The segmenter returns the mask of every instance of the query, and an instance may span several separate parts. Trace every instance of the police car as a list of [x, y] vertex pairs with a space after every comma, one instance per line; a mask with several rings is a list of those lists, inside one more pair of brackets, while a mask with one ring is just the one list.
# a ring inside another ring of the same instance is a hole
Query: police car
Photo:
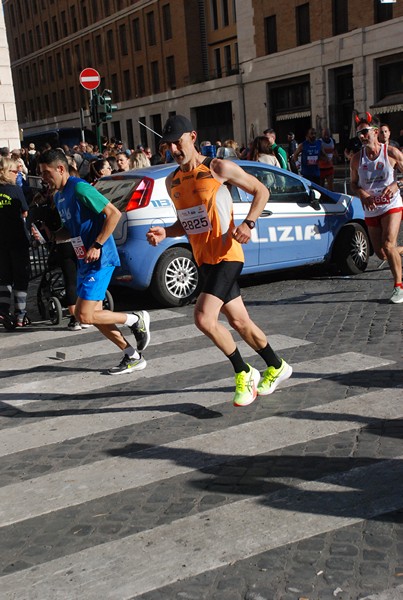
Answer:
[[[370, 253], [370, 245], [360, 200], [349, 195], [331, 192], [293, 173], [263, 163], [248, 161], [236, 161], [244, 170], [256, 177], [270, 189], [270, 198], [254, 229], [249, 243], [244, 245], [245, 263], [242, 274], [246, 275], [324, 263], [335, 266], [343, 274], [358, 274], [366, 269]], [[145, 234], [152, 225], [170, 226], [176, 219], [176, 213], [165, 186], [166, 177], [176, 168], [177, 164], [167, 164], [115, 174], [101, 179], [96, 184], [97, 189], [103, 194], [123, 213], [114, 234], [122, 265], [115, 269], [112, 284], [126, 286], [140, 290], [148, 289], [162, 306], [173, 307], [188, 303], [198, 292], [199, 276], [187, 237], [169, 238], [156, 247], [149, 245]], [[231, 186], [235, 223], [239, 224], [246, 218], [252, 197], [239, 188]]]

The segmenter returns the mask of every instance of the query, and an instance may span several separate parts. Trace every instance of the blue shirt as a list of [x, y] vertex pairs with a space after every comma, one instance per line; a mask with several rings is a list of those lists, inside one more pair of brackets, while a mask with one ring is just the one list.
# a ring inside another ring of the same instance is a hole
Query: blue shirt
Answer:
[[[80, 237], [86, 250], [90, 248], [95, 241], [103, 226], [105, 215], [102, 211], [109, 202], [106, 198], [87, 182], [77, 177], [69, 177], [64, 188], [55, 194], [54, 201], [61, 218], [63, 225], [69, 232], [72, 238]], [[81, 272], [100, 269], [107, 266], [120, 266], [118, 254], [113, 236], [110, 236], [105, 242], [101, 251], [100, 259], [94, 263], [87, 263], [83, 260], [78, 260], [78, 267]]]
[[303, 143], [301, 158], [301, 175], [307, 178], [314, 177], [319, 178], [320, 176], [319, 159], [321, 151], [322, 145], [321, 141], [317, 140], [311, 143], [307, 139]]

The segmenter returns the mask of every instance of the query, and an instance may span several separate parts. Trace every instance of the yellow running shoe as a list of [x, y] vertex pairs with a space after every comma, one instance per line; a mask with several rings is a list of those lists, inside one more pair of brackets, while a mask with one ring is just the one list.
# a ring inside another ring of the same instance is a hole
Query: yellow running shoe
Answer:
[[280, 383], [290, 377], [292, 373], [292, 367], [282, 360], [281, 365], [277, 370], [272, 366], [268, 367], [263, 373], [262, 379], [259, 384], [257, 390], [258, 395], [263, 396], [273, 393]]
[[236, 389], [233, 401], [234, 406], [246, 406], [252, 403], [256, 399], [257, 393], [257, 388], [260, 378], [260, 374], [258, 370], [248, 365], [250, 369], [248, 373], [244, 371], [235, 374], [235, 381]]

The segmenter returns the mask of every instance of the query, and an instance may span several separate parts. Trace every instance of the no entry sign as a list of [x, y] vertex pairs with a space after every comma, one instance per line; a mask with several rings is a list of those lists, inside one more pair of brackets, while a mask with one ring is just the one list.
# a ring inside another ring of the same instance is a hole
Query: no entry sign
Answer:
[[97, 88], [100, 84], [101, 79], [99, 72], [92, 68], [84, 68], [80, 74], [79, 79], [80, 83], [85, 89], [89, 90], [93, 90]]

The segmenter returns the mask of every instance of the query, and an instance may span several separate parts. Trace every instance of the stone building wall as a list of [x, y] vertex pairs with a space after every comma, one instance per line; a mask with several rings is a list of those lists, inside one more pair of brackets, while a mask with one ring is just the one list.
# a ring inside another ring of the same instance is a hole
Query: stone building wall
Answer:
[[2, 4], [0, 6], [0, 147], [8, 146], [11, 149], [20, 148], [20, 139], [15, 100], [14, 90], [11, 72], [9, 52], [6, 34]]

